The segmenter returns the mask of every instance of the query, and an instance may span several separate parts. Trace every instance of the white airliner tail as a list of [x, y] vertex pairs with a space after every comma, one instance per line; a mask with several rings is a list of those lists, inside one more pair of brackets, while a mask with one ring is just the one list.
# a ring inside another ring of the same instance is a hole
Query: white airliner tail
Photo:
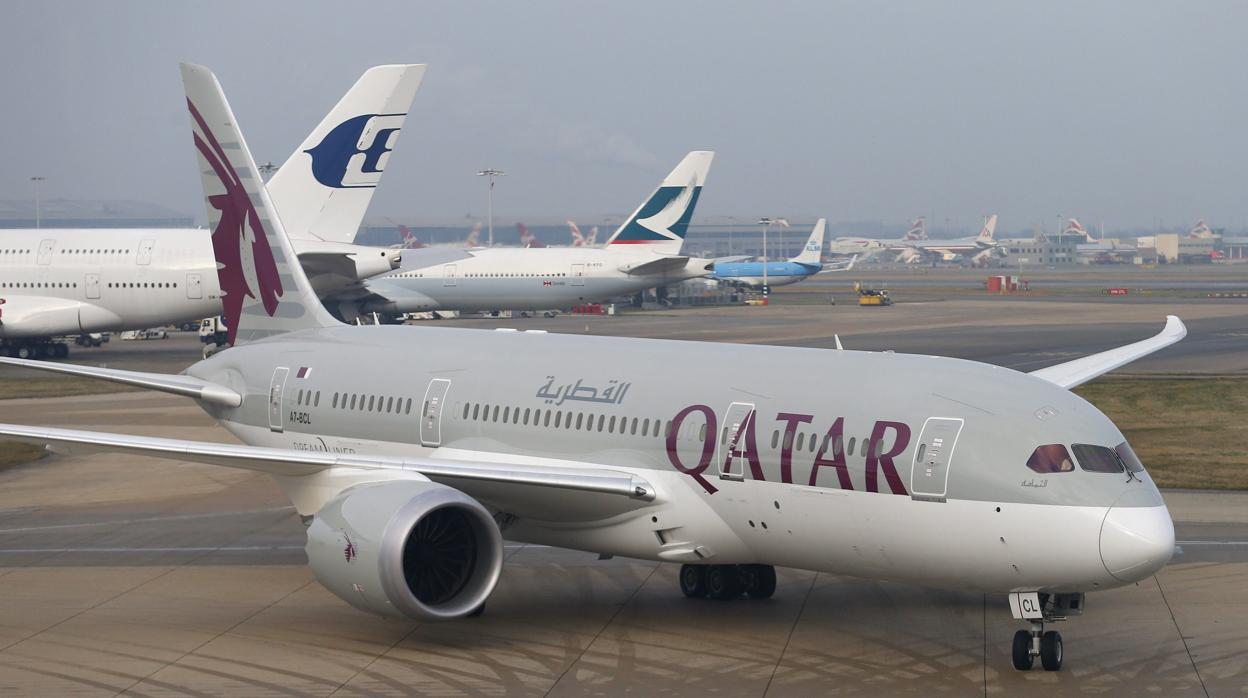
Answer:
[[411, 103], [424, 75], [426, 65], [379, 65], [366, 71], [287, 160], [266, 186], [290, 237], [349, 243], [353, 241], [402, 128]]
[[801, 253], [790, 260], [792, 262], [815, 265], [821, 264], [826, 223], [826, 218], [819, 218], [812, 231], [811, 235]]
[[995, 229], [997, 222], [998, 214], [993, 214], [987, 219], [976, 240], [979, 244], [995, 245]]
[[656, 191], [642, 204], [608, 240], [608, 245], [631, 244], [644, 244], [654, 251], [669, 254], [678, 254], [681, 248], [714, 155], [712, 151], [695, 151], [689, 153], [667, 176]]
[[206, 68], [183, 63], [181, 69], [204, 192], [230, 344], [291, 331], [339, 324], [324, 308], [309, 283], [277, 215], [228, 102], [214, 74]]

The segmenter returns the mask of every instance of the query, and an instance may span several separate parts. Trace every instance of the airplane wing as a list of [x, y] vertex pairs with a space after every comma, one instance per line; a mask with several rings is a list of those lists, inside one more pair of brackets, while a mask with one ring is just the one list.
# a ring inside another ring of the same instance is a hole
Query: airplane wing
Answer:
[[0, 357], [0, 363], [43, 371], [97, 379], [175, 394], [229, 407], [236, 407], [242, 404], [242, 398], [236, 391], [224, 386], [190, 376], [138, 372], [69, 364], [64, 364], [5, 357]]
[[1187, 333], [1186, 327], [1178, 317], [1172, 315], [1167, 317], [1166, 325], [1160, 333], [1147, 339], [1071, 361], [1031, 372], [1030, 374], [1065, 388], [1070, 389], [1173, 344], [1184, 338]]
[[[336, 467], [360, 469], [412, 471], [436, 481], [444, 479], [522, 485], [616, 495], [629, 499], [650, 502], [656, 498], [656, 492], [649, 482], [630, 473], [576, 461], [549, 461], [549, 465], [486, 461], [485, 457], [496, 458], [496, 454], [482, 454], [482, 459], [476, 462], [451, 459], [393, 457], [270, 448], [56, 428], [0, 424], [0, 437], [42, 445], [59, 454], [123, 453], [238, 468], [285, 476], [306, 476]], [[463, 457], [472, 457], [472, 452], [460, 452]]]
[[848, 260], [837, 260], [829, 263], [823, 264], [819, 273], [839, 271], [851, 271], [859, 258], [859, 255], [855, 254]]
[[688, 256], [677, 255], [675, 256], [662, 256], [638, 264], [620, 266], [619, 270], [630, 275], [642, 275], [659, 274], [685, 267], [689, 260]]
[[729, 256], [713, 258], [710, 260], [712, 265], [719, 264], [728, 264], [742, 262], [750, 260], [752, 257], [748, 255], [735, 255], [733, 256]]

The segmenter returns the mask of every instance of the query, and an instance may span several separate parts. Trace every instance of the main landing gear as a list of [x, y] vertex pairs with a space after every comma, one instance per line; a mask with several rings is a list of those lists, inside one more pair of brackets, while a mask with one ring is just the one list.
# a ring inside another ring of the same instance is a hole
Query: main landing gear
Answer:
[[681, 566], [680, 575], [680, 587], [685, 596], [692, 598], [700, 598], [707, 597], [720, 600], [734, 599], [744, 594], [756, 599], [770, 598], [776, 590], [776, 574], [773, 566], [757, 564], [735, 565], [685, 565]]

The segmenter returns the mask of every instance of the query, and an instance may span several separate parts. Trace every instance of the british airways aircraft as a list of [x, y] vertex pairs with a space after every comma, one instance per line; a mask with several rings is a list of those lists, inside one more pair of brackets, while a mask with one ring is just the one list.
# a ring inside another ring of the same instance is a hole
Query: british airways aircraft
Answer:
[[[22, 358], [66, 357], [69, 346], [57, 337], [85, 333], [134, 329], [194, 321], [221, 313], [222, 301], [209, 233], [201, 229], [30, 229], [0, 231], [0, 353]], [[293, 237], [297, 256], [316, 289], [325, 295], [398, 267], [399, 252], [342, 243], [333, 239], [341, 228], [355, 235], [424, 74], [425, 65], [376, 66], [365, 72], [270, 180], [268, 187]]]
[[1, 363], [108, 380], [189, 397], [242, 442], [224, 444], [32, 426], [0, 425], [0, 434], [70, 453], [117, 452], [268, 472], [306, 518], [308, 563], [320, 583], [350, 604], [372, 613], [434, 621], [480, 613], [500, 577], [503, 538], [681, 564], [680, 588], [688, 597], [765, 598], [775, 591], [775, 565], [1009, 595], [1014, 616], [1031, 624], [1014, 636], [1013, 665], [1027, 670], [1038, 656], [1046, 670], [1061, 668], [1064, 643], [1047, 625], [1084, 612], [1084, 594], [1145, 580], [1169, 561], [1175, 544], [1172, 522], [1157, 488], [1114, 422], [1068, 389], [1180, 340], [1186, 331], [1174, 316], [1158, 336], [1027, 374], [971, 361], [919, 355], [409, 326], [343, 326], [325, 310], [308, 282], [216, 79], [206, 68], [185, 65], [183, 76], [233, 346], [173, 376], [0, 358]]
[[846, 271], [852, 268], [857, 259], [857, 254], [847, 262], [823, 264], [822, 257], [826, 219], [820, 218], [816, 223], [811, 235], [800, 254], [784, 262], [739, 262], [717, 263], [710, 278], [725, 282], [756, 288], [771, 287], [793, 284], [824, 271]]

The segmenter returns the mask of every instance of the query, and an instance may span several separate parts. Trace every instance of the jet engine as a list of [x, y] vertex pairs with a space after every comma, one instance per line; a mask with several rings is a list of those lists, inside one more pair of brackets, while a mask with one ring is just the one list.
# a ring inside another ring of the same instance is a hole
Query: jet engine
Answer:
[[357, 608], [379, 614], [425, 620], [445, 620], [467, 615], [482, 606], [495, 587], [501, 573], [503, 545], [500, 532], [490, 513], [477, 501], [456, 489], [424, 480], [374, 483], [354, 486], [326, 503], [310, 524], [306, 549], [311, 569], [322, 585]]

